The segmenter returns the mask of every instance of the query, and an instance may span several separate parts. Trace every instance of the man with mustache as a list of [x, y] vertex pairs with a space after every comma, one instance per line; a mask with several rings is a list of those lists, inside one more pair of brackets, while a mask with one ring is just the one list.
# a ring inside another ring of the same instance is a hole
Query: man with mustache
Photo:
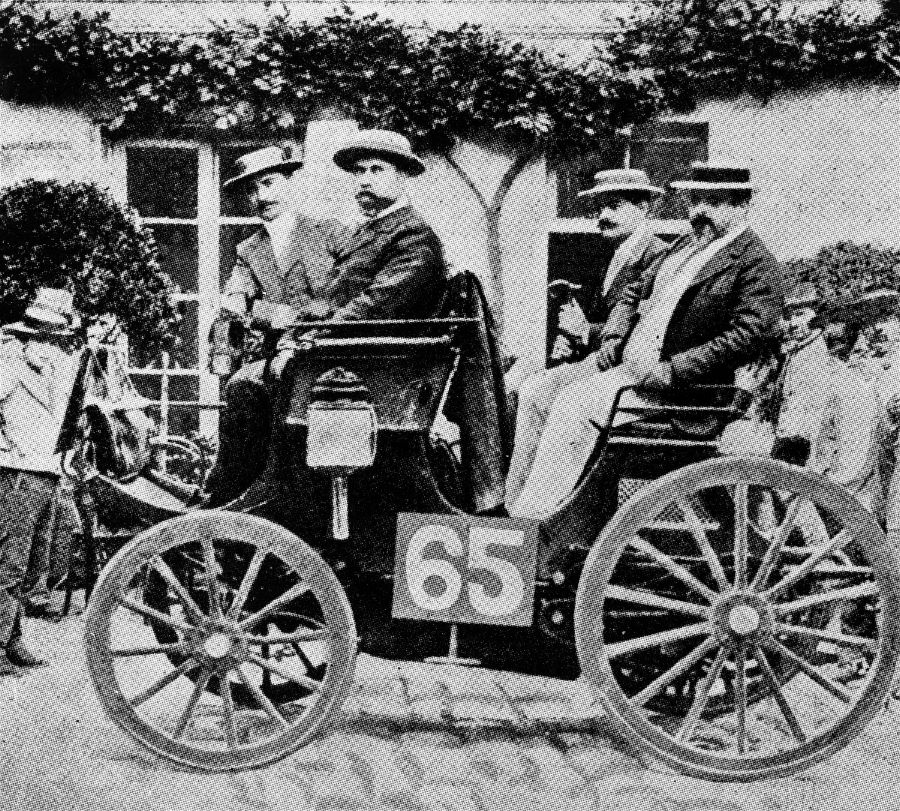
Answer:
[[601, 357], [601, 340], [604, 323], [624, 290], [633, 283], [668, 250], [668, 244], [651, 233], [648, 220], [650, 205], [664, 190], [652, 185], [646, 173], [640, 170], [618, 169], [597, 172], [594, 187], [580, 193], [579, 197], [594, 198], [599, 209], [598, 230], [617, 247], [603, 278], [588, 299], [586, 312], [574, 301], [561, 307], [557, 328], [566, 335], [565, 346], [573, 346], [582, 359], [573, 363], [565, 363], [548, 370], [542, 369], [526, 378], [519, 387], [514, 448], [506, 481], [507, 505], [515, 502], [527, 478], [552, 404], [559, 392], [572, 383], [596, 374], [599, 363], [607, 362]]
[[[427, 169], [404, 136], [387, 130], [363, 130], [334, 154], [334, 163], [354, 176], [354, 192], [365, 222], [351, 235], [329, 225], [328, 232], [305, 223], [306, 244], [293, 246], [285, 266], [312, 252], [317, 261], [304, 261], [304, 285], [298, 284], [289, 295], [279, 296], [286, 286], [269, 272], [267, 285], [257, 276], [251, 279], [240, 265], [241, 250], [233, 279], [226, 287], [226, 297], [242, 294], [249, 301], [257, 294], [251, 316], [278, 330], [299, 322], [411, 319], [433, 318], [445, 295], [447, 272], [440, 240], [410, 204], [405, 181]], [[212, 494], [206, 506], [220, 505], [238, 496], [264, 469], [271, 418], [270, 398], [261, 381], [264, 365], [261, 361], [241, 370], [227, 385], [220, 434], [220, 451], [205, 488]], [[265, 190], [258, 187], [268, 178], [264, 175], [256, 183], [256, 198], [262, 203], [269, 199]], [[247, 177], [250, 166], [236, 180]], [[264, 218], [268, 210], [261, 207], [260, 212]]]
[[[597, 373], [566, 387], [554, 401], [531, 471], [518, 499], [508, 508], [511, 514], [542, 518], [558, 507], [574, 489], [601, 433], [609, 429], [615, 400], [623, 390], [621, 406], [645, 406], [651, 409], [682, 389], [697, 384], [733, 384], [735, 370], [763, 353], [774, 337], [784, 301], [778, 264], [746, 222], [752, 191], [749, 169], [694, 163], [691, 180], [671, 184], [688, 195], [692, 234], [646, 272], [642, 280], [628, 287], [603, 328]], [[619, 411], [615, 424], [636, 420], [636, 415]]]
[[[303, 166], [302, 150], [295, 144], [284, 144], [250, 152], [235, 161], [236, 174], [223, 185], [227, 190], [247, 193], [251, 209], [262, 219], [261, 228], [237, 246], [235, 266], [222, 291], [222, 307], [225, 318], [251, 316], [257, 325], [281, 330], [293, 322], [321, 318], [325, 310], [321, 299], [331, 281], [334, 264], [348, 238], [349, 230], [337, 220], [318, 221], [297, 213], [294, 173]], [[225, 407], [222, 414], [217, 460], [206, 481], [206, 490], [214, 495], [211, 504], [226, 503], [245, 489], [264, 468], [271, 425], [271, 400], [263, 382], [264, 360], [245, 364], [229, 381], [224, 391]]]

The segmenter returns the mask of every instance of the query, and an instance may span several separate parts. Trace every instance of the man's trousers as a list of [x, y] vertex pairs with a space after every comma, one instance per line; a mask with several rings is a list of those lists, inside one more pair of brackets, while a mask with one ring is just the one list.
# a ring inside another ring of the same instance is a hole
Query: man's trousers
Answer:
[[[622, 389], [637, 384], [634, 375], [622, 365], [602, 372], [597, 371], [594, 357], [589, 357], [557, 374], [557, 367], [522, 384], [516, 430], [516, 441], [507, 492], [512, 488], [513, 496], [508, 502], [510, 515], [540, 518], [555, 510], [574, 489], [593, 451], [602, 427], [608, 425], [618, 396]], [[652, 407], [659, 404], [626, 390], [619, 401], [619, 406], [630, 408]], [[615, 427], [640, 419], [642, 414], [618, 412], [614, 422]]]
[[2, 468], [0, 472], [0, 571], [0, 648], [5, 648], [18, 632], [21, 610], [20, 593], [27, 574], [29, 579], [46, 576], [46, 572], [35, 571], [33, 561], [47, 561], [51, 550], [43, 548], [48, 542], [48, 527], [55, 525], [58, 506], [58, 479], [55, 475], [28, 472]]
[[220, 419], [218, 452], [215, 463], [206, 480], [205, 487], [210, 496], [209, 506], [221, 506], [238, 497], [261, 474], [265, 467], [272, 427], [272, 400], [263, 379], [266, 361], [261, 360], [242, 366], [227, 383], [224, 396], [225, 403]]

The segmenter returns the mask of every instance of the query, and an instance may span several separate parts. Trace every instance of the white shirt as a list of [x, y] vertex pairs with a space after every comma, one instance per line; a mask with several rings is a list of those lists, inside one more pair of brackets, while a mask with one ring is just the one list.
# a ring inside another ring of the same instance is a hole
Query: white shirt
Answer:
[[631, 234], [619, 245], [610, 261], [603, 284], [603, 295], [607, 294], [613, 282], [627, 261], [631, 259], [634, 252], [639, 243], [644, 239], [648, 232], [646, 226], [642, 226]]
[[623, 355], [623, 365], [635, 374], [641, 376], [660, 360], [664, 338], [677, 305], [700, 271], [714, 255], [734, 241], [748, 226], [744, 225], [698, 250], [696, 245], [690, 245], [665, 260], [658, 271], [650, 298], [639, 305], [640, 318], [625, 348]]
[[290, 239], [291, 234], [295, 226], [296, 216], [293, 211], [289, 211], [270, 221], [264, 221], [263, 225], [269, 235], [276, 260], [280, 268]]
[[383, 209], [372, 215], [364, 215], [365, 219], [364, 222], [369, 223], [385, 217], [401, 209], [409, 206], [410, 202], [408, 198], [404, 196], [399, 199], [393, 204]]

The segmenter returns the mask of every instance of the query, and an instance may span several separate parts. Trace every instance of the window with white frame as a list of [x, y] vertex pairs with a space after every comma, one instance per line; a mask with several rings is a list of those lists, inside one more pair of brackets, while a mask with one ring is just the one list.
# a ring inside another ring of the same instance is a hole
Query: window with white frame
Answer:
[[153, 232], [159, 251], [160, 264], [180, 290], [177, 297], [181, 319], [176, 343], [170, 351], [151, 358], [131, 357], [130, 372], [139, 392], [154, 404], [164, 433], [187, 435], [194, 431], [214, 437], [218, 425], [219, 379], [207, 371], [209, 329], [219, 309], [220, 290], [233, 265], [236, 245], [250, 234], [259, 221], [244, 214], [242, 201], [221, 189], [237, 156], [258, 146], [254, 141], [218, 145], [202, 142], [163, 140], [130, 140], [117, 143], [112, 149], [119, 197], [137, 210], [144, 225]]

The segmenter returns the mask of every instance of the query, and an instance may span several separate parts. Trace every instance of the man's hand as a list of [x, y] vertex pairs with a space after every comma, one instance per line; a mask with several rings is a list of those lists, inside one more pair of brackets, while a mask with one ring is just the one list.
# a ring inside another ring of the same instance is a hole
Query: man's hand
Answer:
[[573, 355], [573, 351], [570, 339], [566, 335], [558, 334], [555, 340], [551, 353], [551, 359], [556, 360], [564, 360], [569, 358]]
[[563, 305], [559, 310], [557, 322], [558, 329], [570, 337], [578, 340], [582, 343], [587, 343], [590, 328], [590, 324], [578, 302], [570, 301]]
[[594, 354], [598, 370], [605, 371], [616, 365], [619, 361], [621, 346], [621, 342], [617, 339], [607, 339]]
[[671, 363], [664, 361], [659, 361], [649, 369], [639, 383], [639, 387], [655, 390], [665, 390], [671, 388], [672, 384], [672, 370]]
[[293, 308], [288, 305], [259, 300], [254, 303], [252, 311], [252, 321], [254, 325], [259, 324], [277, 330], [282, 330], [294, 324], [296, 320], [296, 314]]

